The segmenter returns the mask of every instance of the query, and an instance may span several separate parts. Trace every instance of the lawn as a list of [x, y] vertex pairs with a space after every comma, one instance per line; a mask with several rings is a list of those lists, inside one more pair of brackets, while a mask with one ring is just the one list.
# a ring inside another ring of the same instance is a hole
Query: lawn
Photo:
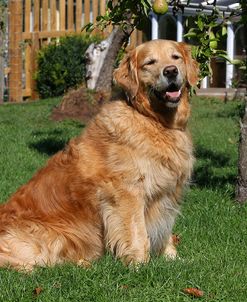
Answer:
[[[192, 101], [192, 117], [189, 125], [194, 141], [197, 161], [192, 182], [185, 195], [181, 213], [177, 220], [174, 231], [181, 239], [178, 248], [181, 260], [171, 261], [153, 257], [148, 265], [140, 267], [138, 271], [124, 267], [120, 262], [107, 255], [87, 270], [68, 264], [51, 268], [38, 268], [33, 273], [25, 274], [5, 269], [0, 269], [0, 301], [36, 301], [49, 302], [53, 301], [114, 302], [128, 301], [133, 302], [167, 302], [190, 301], [196, 299], [183, 293], [183, 288], [198, 287], [205, 293], [198, 301], [247, 302], [247, 266], [246, 262], [247, 232], [247, 206], [240, 206], [234, 202], [234, 188], [237, 172], [237, 152], [241, 103], [236, 101], [225, 103], [215, 100], [203, 100], [195, 97]], [[53, 106], [58, 103], [60, 99], [51, 99], [34, 103], [0, 106], [0, 169], [1, 173], [0, 192], [0, 200], [5, 201], [12, 192], [29, 179], [36, 170], [44, 164], [48, 157], [63, 147], [69, 139], [82, 131], [85, 125], [69, 120], [61, 122], [50, 121], [50, 113]]]

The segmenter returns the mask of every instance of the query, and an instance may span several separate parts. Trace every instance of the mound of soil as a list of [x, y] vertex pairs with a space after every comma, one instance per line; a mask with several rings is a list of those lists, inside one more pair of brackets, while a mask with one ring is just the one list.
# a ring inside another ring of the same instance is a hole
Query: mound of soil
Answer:
[[103, 103], [108, 102], [110, 97], [107, 93], [93, 92], [84, 87], [79, 88], [74, 90], [69, 91], [63, 98], [61, 102], [58, 106], [53, 109], [52, 113], [51, 118], [56, 121], [60, 121], [66, 119], [73, 119], [78, 120], [84, 123], [88, 122], [88, 120], [98, 112]]

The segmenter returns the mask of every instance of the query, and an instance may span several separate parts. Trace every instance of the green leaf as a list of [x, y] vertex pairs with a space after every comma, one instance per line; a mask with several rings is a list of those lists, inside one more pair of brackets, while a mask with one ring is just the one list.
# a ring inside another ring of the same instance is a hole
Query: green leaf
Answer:
[[234, 59], [230, 60], [231, 64], [235, 65], [239, 65], [243, 64], [243, 61], [238, 59]]
[[204, 24], [201, 18], [198, 18], [197, 24], [200, 30], [202, 31], [204, 27]]
[[141, 0], [141, 5], [142, 3], [144, 13], [146, 17], [147, 17], [150, 11], [151, 7], [151, 1], [145, 0]]
[[227, 34], [227, 30], [226, 26], [222, 26], [222, 36], [228, 35]]
[[228, 61], [229, 62], [231, 62], [231, 59], [229, 58], [227, 54], [221, 53], [217, 53], [217, 56], [222, 58]]
[[112, 10], [113, 9], [113, 5], [112, 1], [107, 1], [106, 8]]
[[94, 24], [93, 23], [89, 23], [85, 25], [82, 29], [83, 32], [85, 30], [87, 32], [92, 32], [94, 29]]
[[197, 36], [198, 35], [194, 32], [190, 32], [192, 33], [188, 33], [184, 35], [184, 37], [188, 37], [189, 38]]

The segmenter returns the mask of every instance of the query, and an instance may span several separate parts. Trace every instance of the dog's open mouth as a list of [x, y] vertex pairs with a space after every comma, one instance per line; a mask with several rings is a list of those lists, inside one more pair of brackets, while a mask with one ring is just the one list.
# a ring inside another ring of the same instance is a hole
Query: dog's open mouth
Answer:
[[171, 103], [175, 105], [180, 101], [181, 93], [181, 88], [179, 88], [177, 84], [171, 83], [166, 89], [161, 91], [155, 90], [155, 94], [158, 99], [161, 99], [167, 102]]

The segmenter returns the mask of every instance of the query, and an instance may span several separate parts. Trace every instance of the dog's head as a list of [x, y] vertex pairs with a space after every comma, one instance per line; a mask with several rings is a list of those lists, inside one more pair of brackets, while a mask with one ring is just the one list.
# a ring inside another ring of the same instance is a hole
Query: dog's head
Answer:
[[175, 108], [178, 106], [183, 95], [186, 87], [197, 85], [199, 68], [196, 61], [192, 59], [190, 46], [186, 44], [167, 40], [155, 40], [144, 43], [135, 49], [129, 52], [122, 61], [119, 67], [114, 73], [114, 77], [119, 86], [123, 88], [127, 94], [132, 103], [140, 93], [153, 102], [160, 102], [159, 107], [161, 105], [170, 108]]

